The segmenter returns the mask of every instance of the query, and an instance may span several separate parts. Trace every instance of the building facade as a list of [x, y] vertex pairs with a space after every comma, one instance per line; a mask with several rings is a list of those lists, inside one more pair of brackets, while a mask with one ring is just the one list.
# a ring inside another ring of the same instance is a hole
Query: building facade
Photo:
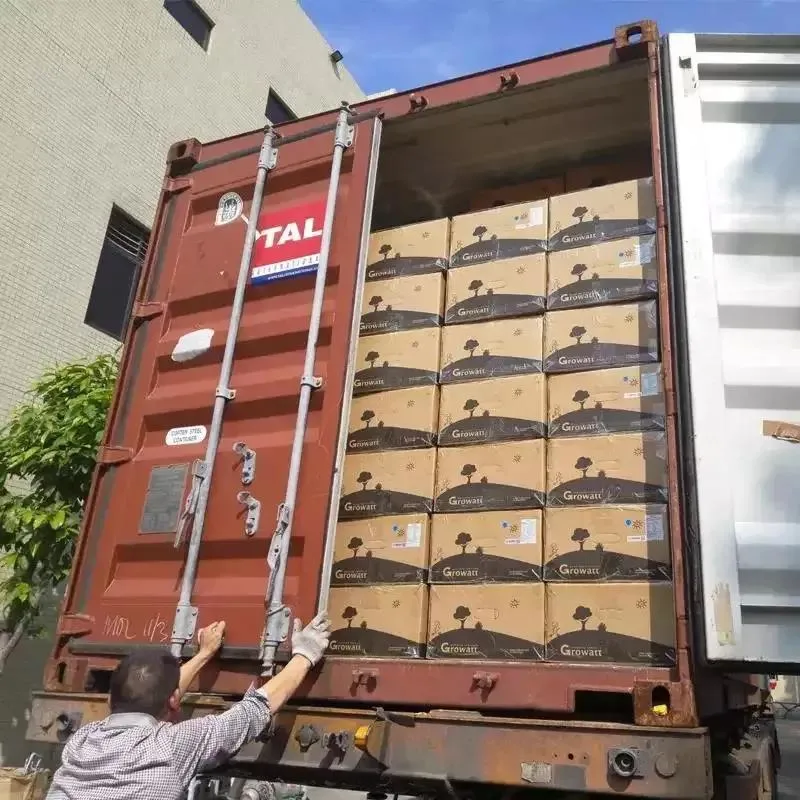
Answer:
[[[335, 43], [327, 43], [296, 0], [0, 0], [0, 401], [0, 423], [34, 381], [48, 366], [119, 348], [162, 182], [166, 153], [174, 142], [193, 137], [203, 142], [262, 127], [266, 110], [274, 123], [336, 107], [341, 100], [356, 101], [365, 96], [342, 63], [331, 57]], [[24, 741], [29, 692], [40, 682], [49, 640], [24, 642], [12, 656], [0, 683], [0, 764], [21, 765], [29, 747]]]

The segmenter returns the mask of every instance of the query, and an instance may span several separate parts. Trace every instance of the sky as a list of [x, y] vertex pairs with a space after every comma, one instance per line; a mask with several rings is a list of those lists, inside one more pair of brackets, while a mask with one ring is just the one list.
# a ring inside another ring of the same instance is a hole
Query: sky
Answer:
[[655, 20], [661, 32], [800, 33], [800, 0], [592, 0], [299, 0], [333, 47], [344, 54], [344, 63], [366, 93], [395, 89], [407, 89], [611, 38], [615, 26], [643, 19]]

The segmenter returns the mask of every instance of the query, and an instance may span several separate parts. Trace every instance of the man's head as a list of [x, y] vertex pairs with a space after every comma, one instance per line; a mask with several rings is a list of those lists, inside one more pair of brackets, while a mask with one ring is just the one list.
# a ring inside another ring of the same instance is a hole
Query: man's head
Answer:
[[174, 713], [180, 706], [179, 686], [180, 672], [180, 665], [177, 659], [165, 651], [143, 650], [134, 652], [124, 658], [112, 675], [110, 685], [110, 707], [112, 713], [145, 713], [157, 718], [164, 718]]

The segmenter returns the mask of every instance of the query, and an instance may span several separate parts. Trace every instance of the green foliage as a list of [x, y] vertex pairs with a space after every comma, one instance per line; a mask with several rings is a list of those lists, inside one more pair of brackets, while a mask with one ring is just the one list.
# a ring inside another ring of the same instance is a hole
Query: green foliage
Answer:
[[[81, 517], [116, 380], [118, 365], [115, 356], [103, 355], [92, 360], [70, 364], [50, 370], [37, 380], [23, 403], [17, 407], [0, 433], [0, 603], [4, 608], [0, 629], [8, 633], [31, 628], [37, 618], [41, 594], [56, 588], [68, 576]], [[0, 651], [0, 666], [4, 654]]]

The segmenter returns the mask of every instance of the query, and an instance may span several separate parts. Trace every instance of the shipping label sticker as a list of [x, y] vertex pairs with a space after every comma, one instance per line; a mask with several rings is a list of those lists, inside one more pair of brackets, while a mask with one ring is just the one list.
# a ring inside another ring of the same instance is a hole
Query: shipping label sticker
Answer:
[[529, 209], [528, 227], [536, 227], [544, 224], [544, 210], [542, 205], [532, 205]]
[[521, 520], [520, 527], [520, 538], [519, 540], [521, 544], [535, 544], [537, 541], [537, 520], [534, 518], [525, 518]]
[[215, 220], [215, 226], [227, 225], [239, 218], [243, 211], [243, 200], [236, 192], [230, 192], [223, 195], [219, 200]]
[[176, 446], [194, 444], [200, 443], [205, 440], [207, 433], [207, 427], [200, 425], [198, 426], [189, 426], [170, 429], [165, 436], [165, 444], [168, 446]]
[[405, 547], [410, 548], [418, 548], [421, 546], [422, 534], [422, 523], [409, 523], [406, 527], [406, 532]]
[[660, 514], [646, 514], [645, 521], [645, 541], [664, 541], [664, 533], [663, 516]]
[[661, 393], [661, 386], [660, 373], [656, 371], [651, 373], [647, 373], [643, 372], [641, 376], [641, 397], [655, 396]]
[[623, 394], [623, 399], [637, 399], [643, 396], [643, 392], [627, 392]]

